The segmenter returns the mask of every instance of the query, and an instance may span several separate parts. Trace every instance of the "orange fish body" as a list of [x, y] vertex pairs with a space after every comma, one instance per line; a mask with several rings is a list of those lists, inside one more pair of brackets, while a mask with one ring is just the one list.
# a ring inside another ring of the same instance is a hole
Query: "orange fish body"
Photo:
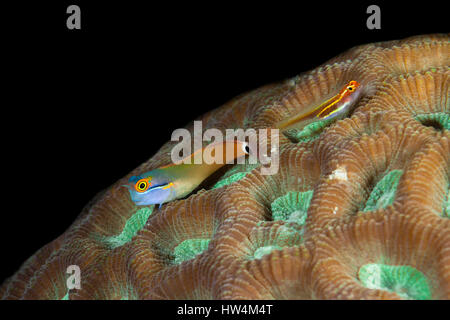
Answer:
[[362, 85], [356, 81], [350, 81], [338, 94], [332, 97], [313, 109], [277, 123], [276, 127], [282, 130], [295, 127], [295, 128], [300, 129], [311, 123], [318, 121], [322, 121], [336, 118], [348, 111], [360, 97]]
[[[240, 158], [249, 154], [248, 143], [236, 140], [226, 141], [213, 143], [200, 149], [181, 160], [172, 164], [155, 169], [137, 176], [131, 177], [128, 184], [123, 186], [128, 188], [133, 202], [137, 205], [146, 205], [159, 204], [160, 206], [164, 203], [181, 198], [189, 194], [207, 178], [218, 169], [238, 158]], [[202, 164], [194, 164], [194, 158], [199, 152], [202, 159]]]

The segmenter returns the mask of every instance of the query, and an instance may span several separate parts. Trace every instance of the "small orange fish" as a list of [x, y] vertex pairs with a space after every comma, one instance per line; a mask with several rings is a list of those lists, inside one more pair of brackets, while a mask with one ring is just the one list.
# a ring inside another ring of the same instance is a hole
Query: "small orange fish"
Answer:
[[350, 81], [339, 93], [311, 110], [294, 116], [294, 117], [279, 122], [276, 126], [279, 129], [285, 129], [290, 127], [294, 127], [300, 129], [313, 122], [331, 119], [339, 116], [348, 111], [348, 109], [359, 99], [362, 89], [361, 91], [362, 85], [356, 81]]
[[[198, 150], [181, 160], [175, 163], [170, 164], [130, 178], [128, 184], [124, 185], [129, 191], [133, 202], [137, 205], [144, 205], [159, 204], [159, 207], [164, 203], [181, 198], [189, 194], [197, 187], [208, 177], [220, 168], [236, 159], [243, 157], [250, 154], [248, 143], [236, 140], [226, 140], [222, 142], [213, 143]], [[203, 164], [194, 164], [194, 158], [199, 152], [203, 159]]]

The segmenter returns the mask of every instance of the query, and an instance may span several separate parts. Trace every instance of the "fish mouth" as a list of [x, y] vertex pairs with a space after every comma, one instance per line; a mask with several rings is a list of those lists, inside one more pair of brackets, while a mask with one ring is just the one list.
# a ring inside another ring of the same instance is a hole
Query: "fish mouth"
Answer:
[[148, 203], [147, 201], [143, 200], [134, 200], [132, 199], [135, 204], [135, 205], [140, 206], [145, 206], [152, 205], [152, 203]]
[[150, 203], [145, 203], [139, 202], [135, 202], [135, 205], [138, 206], [152, 206], [156, 204]]

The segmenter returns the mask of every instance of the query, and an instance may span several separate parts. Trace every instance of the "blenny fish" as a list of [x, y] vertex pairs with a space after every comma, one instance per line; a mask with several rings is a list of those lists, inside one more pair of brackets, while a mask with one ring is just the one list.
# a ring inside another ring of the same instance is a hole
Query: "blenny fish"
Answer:
[[[146, 205], [159, 204], [160, 207], [164, 203], [184, 197], [190, 193], [215, 171], [234, 160], [247, 155], [250, 153], [248, 143], [236, 140], [213, 143], [204, 147], [175, 163], [152, 170], [137, 176], [132, 176], [124, 187], [128, 188], [133, 202], [137, 205]], [[194, 158], [196, 154], [202, 152], [203, 163], [199, 164], [194, 164]], [[213, 161], [214, 155], [222, 155], [222, 161]], [[234, 150], [232, 155], [225, 151]]]
[[276, 124], [276, 128], [283, 130], [292, 128], [301, 129], [307, 125], [317, 121], [322, 121], [337, 118], [347, 112], [355, 103], [359, 98], [362, 91], [362, 87], [360, 83], [352, 80], [341, 89], [339, 93], [317, 106], [313, 106], [313, 108], [282, 121]]

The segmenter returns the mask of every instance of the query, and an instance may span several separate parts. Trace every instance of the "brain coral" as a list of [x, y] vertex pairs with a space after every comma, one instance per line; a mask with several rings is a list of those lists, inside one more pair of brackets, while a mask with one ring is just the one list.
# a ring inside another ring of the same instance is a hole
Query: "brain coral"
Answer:
[[[91, 201], [68, 230], [25, 262], [19, 271], [0, 286], [0, 297], [4, 299], [450, 299], [450, 115], [448, 85], [450, 55], [449, 34], [441, 34], [363, 45], [352, 49], [310, 71], [280, 83], [265, 86], [238, 97], [201, 117], [204, 128], [267, 128], [336, 93], [351, 80], [359, 81], [365, 88], [363, 96], [346, 118], [322, 126], [311, 127], [287, 137], [280, 134], [280, 171], [274, 175], [262, 175], [255, 165], [244, 164], [229, 166], [218, 172], [187, 198], [165, 204], [161, 207], [135, 207], [126, 189], [120, 187], [130, 176], [170, 163], [169, 153], [174, 143], [168, 141], [153, 157]], [[68, 290], [66, 269], [71, 265], [79, 265], [81, 272], [81, 289]]]

